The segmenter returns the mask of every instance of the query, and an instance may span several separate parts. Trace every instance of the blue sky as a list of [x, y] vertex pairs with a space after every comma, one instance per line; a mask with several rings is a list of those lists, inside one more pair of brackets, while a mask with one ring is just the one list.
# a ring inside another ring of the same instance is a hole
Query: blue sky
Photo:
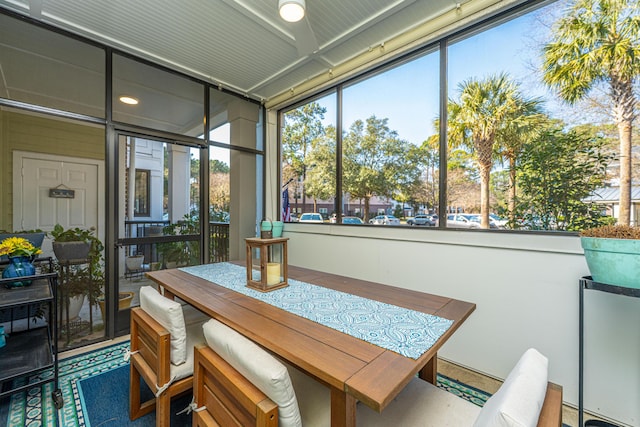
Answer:
[[[343, 98], [344, 125], [347, 129], [357, 119], [364, 120], [374, 114], [379, 118], [389, 118], [389, 128], [397, 131], [401, 138], [418, 144], [434, 133], [433, 122], [438, 115], [439, 79], [439, 54], [434, 52], [344, 89]], [[449, 97], [457, 97], [458, 84], [470, 78], [482, 79], [505, 71], [519, 84], [523, 95], [533, 98], [538, 97], [548, 101], [545, 106], [550, 113], [556, 116], [562, 115], [569, 107], [553, 101], [554, 95], [541, 83], [538, 70], [541, 51], [537, 40], [545, 36], [547, 29], [540, 23], [538, 10], [450, 45], [449, 50]], [[326, 123], [335, 123], [335, 97], [331, 94], [323, 103], [327, 108]]]

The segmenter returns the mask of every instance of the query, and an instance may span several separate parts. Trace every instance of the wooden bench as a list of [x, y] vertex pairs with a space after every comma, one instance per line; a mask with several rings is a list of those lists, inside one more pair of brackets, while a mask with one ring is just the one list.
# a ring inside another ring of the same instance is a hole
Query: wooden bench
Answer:
[[[194, 395], [196, 405], [202, 409], [194, 414], [194, 426], [278, 426], [278, 406], [209, 347], [204, 346], [195, 348]], [[549, 382], [537, 426], [542, 427], [562, 427], [562, 387]], [[430, 392], [436, 394], [439, 400], [443, 399], [448, 403], [438, 406], [439, 412], [447, 416], [444, 411], [451, 412], [458, 405], [474, 405], [450, 393], [424, 383], [426, 387], [433, 388]], [[311, 424], [318, 425], [314, 420], [305, 420], [302, 400], [309, 398], [316, 400], [321, 400], [329, 396], [305, 396], [304, 394], [309, 388], [296, 389], [301, 409], [304, 426]], [[364, 410], [371, 411], [359, 404], [358, 415]], [[433, 419], [433, 413], [424, 412], [429, 415], [429, 422]], [[475, 418], [468, 419], [468, 426], [472, 425]], [[418, 383], [422, 386], [423, 380], [415, 379]], [[434, 426], [438, 426], [438, 421], [434, 421]], [[453, 402], [453, 408], [447, 404]], [[478, 414], [479, 408], [473, 413]], [[419, 425], [433, 425], [421, 423]]]

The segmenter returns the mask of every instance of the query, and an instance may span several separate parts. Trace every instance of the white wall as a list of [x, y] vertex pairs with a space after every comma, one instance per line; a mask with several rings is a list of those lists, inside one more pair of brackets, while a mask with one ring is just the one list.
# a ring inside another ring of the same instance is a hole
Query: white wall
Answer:
[[[550, 358], [550, 380], [564, 386], [564, 402], [578, 406], [578, 352], [579, 278], [589, 274], [578, 237], [547, 235], [390, 228], [362, 226], [344, 226], [301, 224], [286, 224], [284, 236], [289, 238], [289, 264], [456, 298], [476, 303], [477, 309], [439, 353], [441, 357], [491, 376], [504, 378], [526, 348], [535, 347]], [[621, 423], [634, 426], [640, 425], [640, 331], [640, 300], [596, 291], [585, 291], [585, 408]]]

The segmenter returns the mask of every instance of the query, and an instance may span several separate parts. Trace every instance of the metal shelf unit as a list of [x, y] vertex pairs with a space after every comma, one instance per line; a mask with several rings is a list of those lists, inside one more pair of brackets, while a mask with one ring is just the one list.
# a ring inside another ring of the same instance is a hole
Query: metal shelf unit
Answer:
[[[56, 297], [58, 277], [56, 273], [45, 273], [20, 278], [21, 281], [32, 280], [29, 286], [8, 289], [5, 284], [17, 281], [15, 278], [0, 279], [0, 319], [5, 326], [6, 337], [6, 345], [0, 348], [0, 398], [51, 382], [55, 383], [52, 397], [56, 409], [60, 409], [63, 405], [62, 395], [58, 384], [58, 359], [56, 314], [57, 310]], [[21, 386], [16, 380], [25, 377], [32, 377]], [[53, 375], [37, 375], [49, 370], [53, 371]]]
[[[578, 411], [578, 425], [581, 427], [584, 425], [584, 411], [583, 400], [584, 370], [584, 290], [593, 290], [632, 297], [640, 298], [640, 289], [618, 286], [593, 281], [591, 276], [584, 276], [579, 281], [580, 292], [579, 301], [579, 382]], [[592, 425], [616, 427], [615, 425], [600, 421], [589, 424]]]

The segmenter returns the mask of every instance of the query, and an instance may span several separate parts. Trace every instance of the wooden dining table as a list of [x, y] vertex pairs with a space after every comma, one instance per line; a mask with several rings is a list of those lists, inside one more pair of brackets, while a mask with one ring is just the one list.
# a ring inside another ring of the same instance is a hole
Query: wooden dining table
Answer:
[[177, 269], [172, 269], [150, 272], [146, 275], [162, 288], [166, 297], [177, 297], [230, 327], [327, 386], [331, 392], [331, 426], [356, 426], [356, 403], [359, 401], [379, 412], [383, 410], [417, 373], [423, 379], [435, 384], [437, 372], [437, 352], [456, 331], [475, 309], [475, 304], [450, 298], [289, 265], [289, 278], [309, 283], [452, 320], [452, 324], [429, 349], [417, 359], [407, 357], [323, 325]]

